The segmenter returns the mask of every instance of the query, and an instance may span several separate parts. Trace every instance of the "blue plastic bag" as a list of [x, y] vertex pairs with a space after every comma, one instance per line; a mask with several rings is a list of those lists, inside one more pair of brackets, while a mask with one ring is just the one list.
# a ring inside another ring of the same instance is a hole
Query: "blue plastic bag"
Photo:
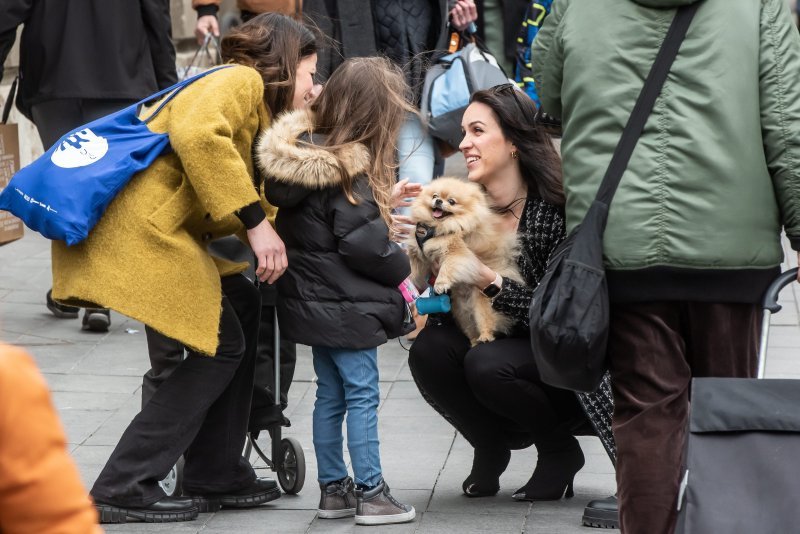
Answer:
[[[53, 240], [60, 240], [72, 245], [83, 241], [99, 220], [113, 199], [135, 174], [146, 168], [160, 155], [170, 149], [168, 135], [151, 132], [147, 125], [175, 95], [192, 82], [224, 67], [219, 67], [180, 82], [124, 109], [86, 124], [65, 135], [39, 158], [16, 173], [0, 196], [0, 209], [9, 211], [19, 218], [30, 228]], [[171, 93], [145, 121], [138, 118], [140, 106]]]

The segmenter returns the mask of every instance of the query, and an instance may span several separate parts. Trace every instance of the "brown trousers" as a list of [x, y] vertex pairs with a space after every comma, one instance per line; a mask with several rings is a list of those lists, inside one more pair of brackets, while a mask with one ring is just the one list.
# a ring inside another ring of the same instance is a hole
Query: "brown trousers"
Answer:
[[675, 529], [677, 497], [688, 413], [691, 377], [755, 377], [761, 310], [756, 304], [684, 302], [649, 302], [611, 305], [611, 327], [608, 351], [615, 405], [613, 427], [617, 448], [617, 476], [621, 531], [625, 534], [670, 534]]

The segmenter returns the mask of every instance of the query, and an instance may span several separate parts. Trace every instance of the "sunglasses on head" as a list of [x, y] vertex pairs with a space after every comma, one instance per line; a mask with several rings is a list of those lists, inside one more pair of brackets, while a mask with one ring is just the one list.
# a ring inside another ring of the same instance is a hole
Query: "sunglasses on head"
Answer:
[[[528, 113], [527, 114], [525, 108], [519, 99], [521, 94], [521, 92], [516, 84], [512, 83], [505, 83], [492, 87], [490, 91], [493, 95], [501, 96], [510, 94], [514, 100], [517, 106], [523, 117], [527, 117]], [[527, 95], [522, 95], [527, 99]]]

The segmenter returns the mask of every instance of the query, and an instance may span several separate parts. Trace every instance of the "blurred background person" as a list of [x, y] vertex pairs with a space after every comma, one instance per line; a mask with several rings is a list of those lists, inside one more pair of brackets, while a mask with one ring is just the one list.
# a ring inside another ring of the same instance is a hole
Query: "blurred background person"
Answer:
[[66, 436], [52, 402], [49, 390], [33, 359], [21, 349], [0, 344], [0, 453], [0, 532], [7, 534], [102, 534], [94, 508], [82, 483], [77, 469], [67, 450]]
[[[86, 0], [78, 2], [59, 0], [4, 0], [0, 27], [0, 65], [4, 63], [15, 41], [17, 27], [24, 24], [20, 47], [19, 90], [16, 101], [18, 110], [35, 125], [46, 150], [62, 136], [77, 127], [119, 110], [177, 82], [175, 49], [172, 42], [169, 0]], [[110, 310], [102, 308], [86, 308], [81, 324], [84, 330], [106, 332], [110, 325]], [[78, 317], [80, 308], [61, 304], [53, 300], [49, 290], [46, 295], [46, 306], [56, 317], [69, 319]]]

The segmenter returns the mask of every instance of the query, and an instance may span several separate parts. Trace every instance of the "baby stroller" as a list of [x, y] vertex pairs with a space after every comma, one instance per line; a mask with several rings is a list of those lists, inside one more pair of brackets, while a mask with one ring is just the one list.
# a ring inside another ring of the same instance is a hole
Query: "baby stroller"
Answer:
[[[286, 396], [294, 370], [294, 351], [282, 350], [276, 304], [277, 293], [274, 287], [262, 284], [260, 288], [262, 295], [262, 314], [271, 309], [271, 321], [262, 317], [253, 401], [246, 443], [243, 455], [252, 464], [260, 460], [277, 475], [277, 481], [286, 494], [297, 494], [303, 487], [305, 480], [305, 455], [300, 442], [292, 437], [282, 437], [282, 428], [292, 425], [283, 413], [286, 403]], [[252, 280], [256, 280], [250, 249], [233, 236], [214, 241], [209, 248], [215, 255], [234, 261], [251, 263], [251, 267], [243, 274]], [[183, 461], [182, 457], [159, 484], [168, 496], [181, 496]], [[270, 447], [263, 443], [265, 434], [271, 441]]]

